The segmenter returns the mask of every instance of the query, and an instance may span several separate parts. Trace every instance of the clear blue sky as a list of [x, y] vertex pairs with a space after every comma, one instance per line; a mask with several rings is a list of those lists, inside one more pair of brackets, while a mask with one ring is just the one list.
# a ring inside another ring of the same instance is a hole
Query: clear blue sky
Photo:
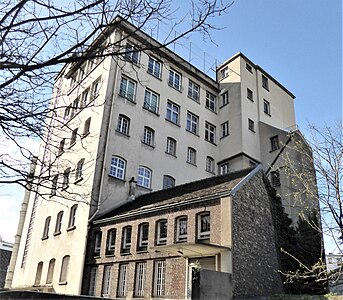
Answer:
[[[193, 49], [203, 49], [221, 62], [240, 51], [249, 57], [254, 63], [258, 64], [292, 92], [296, 97], [295, 102], [297, 121], [300, 128], [304, 130], [308, 121], [321, 125], [342, 119], [342, 0], [236, 0], [228, 15], [224, 15], [213, 21], [219, 27], [225, 28], [211, 34], [216, 45], [208, 41], [203, 42], [199, 35], [192, 35]], [[14, 241], [19, 211], [23, 193], [13, 186], [5, 188], [0, 186], [0, 233], [6, 241]], [[173, 5], [182, 7], [184, 0], [173, 1]]]

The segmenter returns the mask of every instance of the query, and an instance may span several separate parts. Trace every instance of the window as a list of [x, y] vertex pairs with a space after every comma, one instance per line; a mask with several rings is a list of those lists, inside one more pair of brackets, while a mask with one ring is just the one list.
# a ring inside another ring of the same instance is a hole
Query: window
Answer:
[[64, 151], [65, 142], [65, 138], [63, 138], [60, 142], [59, 146], [58, 155], [61, 155]]
[[70, 146], [71, 148], [76, 142], [78, 128], [77, 128], [73, 130], [71, 135]]
[[226, 93], [225, 91], [222, 95], [221, 93], [221, 106], [225, 106], [225, 105], [229, 104], [229, 94], [227, 90]]
[[162, 77], [161, 76], [161, 63], [157, 60], [151, 57], [149, 57], [148, 68], [148, 73], [158, 78]]
[[143, 251], [147, 250], [148, 244], [149, 228], [149, 224], [147, 223], [143, 223], [139, 225], [138, 230], [138, 251]]
[[89, 280], [88, 295], [93, 296], [95, 295], [96, 282], [97, 278], [97, 272], [98, 268], [96, 267], [91, 267], [90, 270]]
[[91, 93], [92, 97], [92, 99], [93, 99], [99, 96], [100, 89], [101, 85], [101, 81], [100, 78], [96, 80], [92, 85]]
[[274, 171], [272, 171], [271, 174], [271, 185], [274, 186], [280, 186], [280, 174], [278, 170]]
[[263, 88], [264, 88], [269, 91], [269, 85], [268, 78], [266, 76], [262, 75], [262, 84]]
[[207, 91], [206, 92], [206, 106], [205, 104], [206, 108], [207, 108], [214, 112], [216, 111], [216, 99], [215, 95], [214, 95], [211, 93]]
[[120, 114], [118, 118], [117, 129], [117, 131], [125, 135], [129, 135], [130, 121], [130, 119], [129, 118], [125, 116]]
[[131, 244], [131, 240], [132, 226], [127, 226], [123, 228], [122, 236], [122, 240], [121, 253], [130, 253]]
[[106, 250], [106, 255], [113, 255], [115, 250], [116, 234], [116, 229], [109, 229], [107, 233]]
[[151, 170], [145, 167], [141, 166], [138, 171], [138, 176], [137, 185], [142, 186], [140, 187], [150, 188], [151, 184]]
[[43, 263], [42, 261], [38, 263], [36, 273], [34, 285], [40, 285], [42, 272], [43, 267]]
[[76, 167], [75, 176], [75, 182], [81, 181], [83, 178], [83, 173], [84, 159], [80, 159], [82, 160], [79, 160]]
[[90, 131], [91, 117], [89, 117], [85, 122], [84, 124], [83, 137], [87, 136], [88, 135]]
[[94, 238], [94, 256], [100, 256], [101, 250], [102, 237], [102, 233], [101, 231], [97, 231], [96, 233], [95, 231]]
[[174, 138], [167, 137], [166, 152], [166, 153], [171, 155], [176, 156], [176, 140], [172, 139]]
[[144, 288], [146, 269], [146, 262], [138, 262], [137, 264], [136, 262], [135, 279], [135, 283], [134, 296], [137, 297], [144, 297]]
[[168, 175], [164, 175], [163, 178], [163, 189], [167, 189], [171, 188], [175, 186], [175, 179], [172, 177]]
[[167, 220], [158, 220], [156, 224], [156, 228], [157, 232], [156, 233], [157, 237], [156, 242], [157, 245], [165, 245], [167, 242]]
[[189, 79], [188, 92], [188, 97], [189, 97], [194, 100], [198, 102], [199, 102], [200, 98], [200, 86], [192, 81], [190, 80]]
[[76, 71], [71, 75], [70, 80], [70, 90], [74, 88], [77, 84], [77, 79], [76, 81], [77, 77], [77, 71]]
[[47, 239], [48, 237], [49, 229], [51, 218], [50, 216], [45, 219], [45, 224], [44, 226], [42, 239]]
[[58, 175], [55, 175], [52, 180], [51, 192], [50, 195], [52, 196], [56, 195], [57, 186], [58, 180]]
[[187, 112], [187, 119], [186, 126], [186, 130], [194, 134], [198, 134], [198, 129], [199, 117], [194, 114], [190, 112]]
[[223, 79], [229, 76], [229, 70], [227, 65], [225, 68], [224, 66], [224, 68], [220, 70], [221, 78], [222, 79]]
[[268, 115], [270, 116], [271, 114], [270, 107], [270, 103], [266, 100], [264, 98], [264, 105], [263, 103], [264, 107], [264, 112]]
[[169, 77], [168, 84], [172, 87], [178, 90], [182, 89], [181, 88], [181, 74], [173, 70], [170, 70], [169, 73]]
[[229, 172], [229, 163], [224, 163], [226, 164], [222, 164], [220, 167], [220, 173], [221, 175], [228, 174]]
[[79, 99], [76, 99], [73, 101], [71, 113], [71, 118], [76, 115], [77, 112], [79, 107], [78, 108], [79, 104]]
[[227, 121], [221, 124], [221, 137], [224, 137], [229, 135], [229, 122]]
[[179, 242], [186, 242], [187, 240], [187, 221], [188, 221], [186, 216], [181, 216], [183, 217], [178, 217], [176, 220], [176, 241]]
[[64, 118], [65, 120], [69, 119], [70, 114], [71, 110], [71, 106], [69, 106], [65, 108]]
[[196, 150], [190, 147], [188, 147], [187, 152], [187, 162], [191, 164], [196, 165]]
[[246, 63], [246, 69], [250, 72], [252, 73], [253, 71], [252, 66], [250, 64]]
[[135, 47], [132, 44], [128, 43], [127, 42], [126, 47], [124, 57], [126, 60], [134, 63], [137, 64], [139, 63], [139, 53]]
[[154, 146], [154, 134], [155, 134], [154, 130], [148, 127], [144, 127], [143, 143], [148, 145], [150, 146]]
[[113, 156], [111, 160], [110, 173], [109, 175], [117, 178], [120, 179], [124, 180], [125, 176], [125, 172], [126, 162], [125, 160], [119, 157], [115, 156]]
[[59, 282], [62, 283], [67, 283], [67, 277], [69, 265], [70, 257], [71, 256], [67, 255], [63, 257], [62, 262], [60, 275]]
[[119, 95], [133, 102], [135, 101], [135, 96], [136, 84], [133, 80], [123, 77], [121, 80]]
[[155, 113], [159, 112], [158, 111], [159, 99], [159, 95], [150, 90], [146, 90], [145, 93], [145, 95], [143, 107]]
[[81, 106], [82, 108], [87, 106], [87, 105], [89, 101], [89, 89], [87, 89], [82, 93], [81, 100]]
[[118, 297], [126, 297], [127, 289], [128, 271], [128, 264], [120, 264], [119, 266], [119, 270], [117, 294]]
[[274, 136], [270, 138], [271, 150], [272, 151], [278, 150], [280, 148], [279, 143], [279, 138], [277, 134], [276, 136]]
[[179, 123], [179, 115], [180, 107], [174, 103], [170, 101], [168, 101], [167, 104], [166, 119], [171, 122], [177, 124]]
[[75, 225], [76, 213], [78, 205], [76, 204], [75, 204], [71, 207], [69, 216], [68, 227], [69, 229], [74, 228], [75, 228]]
[[254, 121], [250, 119], [248, 119], [248, 126], [249, 130], [253, 131], [254, 132], [255, 132], [254, 123]]
[[206, 171], [212, 173], [214, 173], [215, 162], [213, 158], [209, 156], [207, 156], [206, 159]]
[[252, 101], [254, 101], [253, 96], [253, 91], [248, 88], [247, 89], [247, 98]]
[[109, 265], [105, 265], [104, 268], [103, 279], [102, 283], [102, 287], [101, 296], [104, 297], [108, 298], [110, 293], [111, 275], [111, 266]]
[[57, 215], [55, 227], [55, 231], [54, 234], [58, 234], [61, 233], [62, 220], [63, 216], [63, 211], [60, 211]]
[[216, 127], [212, 124], [208, 122], [205, 122], [205, 140], [211, 142], [211, 143], [215, 143], [216, 141]]
[[69, 178], [71, 170], [72, 169], [68, 168], [64, 171], [63, 178], [62, 189], [67, 189], [69, 185]]
[[165, 265], [165, 261], [155, 261], [154, 264], [154, 275], [153, 280], [154, 278], [153, 287], [153, 296], [157, 297], [161, 297], [164, 296], [165, 292], [165, 275], [166, 269], [165, 271], [166, 266]]
[[54, 271], [55, 263], [56, 260], [54, 258], [49, 261], [48, 271], [47, 273], [46, 284], [50, 284], [52, 283]]
[[202, 240], [203, 239], [209, 239], [210, 237], [210, 213], [208, 212], [204, 213], [199, 214], [197, 219], [198, 225], [197, 223], [198, 229], [198, 239]]

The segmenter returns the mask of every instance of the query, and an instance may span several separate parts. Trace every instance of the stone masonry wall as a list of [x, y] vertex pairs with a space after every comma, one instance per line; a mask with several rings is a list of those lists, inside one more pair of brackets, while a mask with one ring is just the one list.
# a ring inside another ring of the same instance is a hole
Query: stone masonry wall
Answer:
[[233, 294], [235, 298], [259, 296], [266, 296], [283, 292], [281, 279], [277, 271], [278, 267], [277, 253], [275, 248], [274, 233], [268, 195], [263, 181], [262, 172], [250, 179], [249, 182], [240, 189], [233, 198], [233, 244], [232, 248], [233, 262]]

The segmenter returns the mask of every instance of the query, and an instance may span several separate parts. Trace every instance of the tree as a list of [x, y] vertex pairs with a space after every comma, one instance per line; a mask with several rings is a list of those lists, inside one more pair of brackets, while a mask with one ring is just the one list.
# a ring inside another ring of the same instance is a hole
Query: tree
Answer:
[[[77, 0], [58, 4], [51, 1], [42, 1], [24, 0], [15, 2], [8, 0], [0, 0], [0, 34], [1, 38], [0, 59], [0, 139], [6, 150], [0, 153], [0, 184], [17, 184], [35, 189], [36, 185], [50, 184], [50, 174], [29, 179], [34, 184], [26, 185], [29, 174], [28, 166], [33, 154], [27, 144], [28, 140], [38, 140], [43, 143], [48, 143], [49, 131], [44, 131], [49, 127], [58, 107], [49, 105], [55, 78], [60, 68], [65, 64], [80, 63], [86, 60], [98, 59], [107, 56], [119, 56], [129, 50], [122, 48], [122, 39], [105, 45], [98, 41], [107, 31], [120, 26], [122, 22], [129, 21], [139, 30], [151, 32], [164, 24], [170, 30], [157, 48], [163, 48], [194, 32], [201, 32], [205, 38], [210, 38], [210, 31], [217, 28], [212, 24], [213, 18], [227, 11], [233, 2], [210, 0], [190, 1], [189, 11], [184, 8], [185, 13], [180, 15], [169, 0], [141, 0], [137, 1], [125, 0]], [[17, 148], [20, 155], [7, 152], [9, 145]], [[144, 51], [152, 48], [148, 45], [138, 50]], [[47, 164], [38, 158], [37, 164]], [[49, 165], [45, 165], [45, 169], [49, 171]], [[127, 39], [129, 35], [122, 38]]]

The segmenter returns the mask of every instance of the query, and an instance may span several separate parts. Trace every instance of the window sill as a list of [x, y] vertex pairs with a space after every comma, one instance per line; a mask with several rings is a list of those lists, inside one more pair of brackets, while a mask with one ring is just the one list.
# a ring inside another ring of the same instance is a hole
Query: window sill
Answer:
[[180, 88], [178, 88], [172, 85], [168, 82], [168, 86], [181, 93], [182, 93], [181, 89], [181, 85]]
[[278, 149], [273, 149], [269, 151], [271, 153], [276, 151], [280, 149], [281, 148], [276, 148]]
[[181, 127], [179, 124], [172, 121], [166, 118], [164, 119], [169, 123], [179, 127]]
[[142, 109], [159, 117], [160, 115], [156, 112], [155, 111], [143, 106]]
[[196, 167], [198, 166], [194, 163], [186, 161], [188, 162], [186, 163], [195, 167]]
[[82, 181], [83, 179], [83, 177], [79, 177], [81, 178], [76, 179], [74, 183], [75, 184], [76, 184]]
[[256, 133], [255, 130], [251, 129], [248, 130], [252, 132], [252, 133]]
[[53, 235], [53, 236], [57, 236], [61, 234], [61, 231], [57, 231], [59, 232], [55, 232]]
[[127, 181], [124, 179], [122, 179], [110, 174], [108, 174], [109, 177], [122, 182], [124, 183]]
[[212, 110], [211, 108], [205, 106], [205, 108], [215, 114], [217, 114], [216, 110]]
[[149, 147], [150, 148], [154, 149], [155, 147], [156, 146], [143, 142], [145, 141], [141, 141], [142, 144]]
[[216, 175], [214, 171], [206, 170], [205, 171], [213, 175]]
[[59, 285], [67, 285], [67, 281], [63, 281], [65, 282], [59, 282]]
[[262, 86], [265, 90], [269, 92], [269, 90], [270, 92], [269, 87]]
[[48, 239], [50, 237], [48, 236], [43, 236], [41, 239], [42, 241]]
[[146, 249], [137, 249], [137, 254], [141, 254], [148, 253], [147, 247]]
[[160, 76], [156, 76], [156, 75], [152, 73], [147, 70], [147, 73], [157, 79], [161, 81], [162, 81], [161, 74]]
[[217, 144], [216, 143], [209, 140], [205, 140], [207, 139], [204, 140], [211, 144], [215, 146], [217, 146]]
[[252, 102], [254, 102], [254, 99], [253, 99], [249, 97], [246, 98]]
[[201, 104], [200, 101], [200, 99], [198, 99], [198, 100], [191, 97], [192, 96], [187, 95], [188, 98], [195, 102], [199, 104]]
[[138, 184], [137, 182], [137, 187], [145, 190], [151, 191], [153, 190], [149, 187], [147, 187], [139, 185]]
[[266, 115], [270, 117], [271, 117], [271, 114], [267, 112], [264, 112], [265, 114]]
[[165, 151], [165, 155], [166, 154], [175, 158], [177, 158], [177, 156], [176, 155]]
[[115, 257], [115, 254], [113, 253], [108, 253], [104, 255], [107, 257]]
[[70, 150], [76, 143], [77, 142], [73, 142], [69, 147]]
[[88, 132], [83, 134], [82, 139], [87, 137], [90, 133], [89, 130]]
[[229, 105], [229, 101], [228, 103], [224, 104], [219, 107], [219, 109], [221, 109], [228, 105]]
[[222, 139], [226, 137], [230, 136], [230, 134], [226, 134], [228, 135], [225, 135], [219, 138]]
[[136, 103], [135, 101], [131, 99], [126, 96], [119, 94], [117, 95], [119, 96], [124, 99], [125, 99], [131, 103], [133, 104], [137, 104]]
[[175, 242], [179, 244], [183, 243], [187, 243], [187, 239], [182, 239], [184, 240], [178, 240]]
[[130, 136], [127, 134], [120, 131], [116, 129], [115, 132], [125, 137], [129, 138]]
[[68, 232], [76, 229], [76, 226], [72, 226], [70, 227], [69, 227], [65, 230]]
[[200, 137], [200, 135], [191, 131], [186, 128], [186, 132], [188, 132], [198, 137]]
[[120, 255], [122, 256], [126, 256], [131, 255], [131, 252], [121, 252]]

